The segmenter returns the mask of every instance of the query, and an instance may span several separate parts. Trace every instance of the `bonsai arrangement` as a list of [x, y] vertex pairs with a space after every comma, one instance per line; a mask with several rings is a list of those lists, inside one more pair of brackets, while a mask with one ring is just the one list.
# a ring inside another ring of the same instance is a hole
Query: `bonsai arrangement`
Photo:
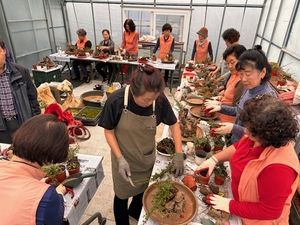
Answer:
[[67, 169], [70, 175], [72, 174], [79, 173], [80, 171], [80, 164], [78, 160], [77, 154], [79, 151], [79, 146], [77, 143], [75, 147], [69, 147], [68, 156]]
[[281, 68], [278, 63], [274, 62], [271, 62], [269, 63], [272, 69], [272, 76], [276, 76], [279, 70], [281, 70]]
[[43, 167], [42, 165], [41, 170], [47, 174], [48, 180], [46, 180], [46, 183], [48, 183], [53, 186], [56, 187], [66, 178], [66, 175], [65, 166], [61, 164], [49, 164], [44, 166]]

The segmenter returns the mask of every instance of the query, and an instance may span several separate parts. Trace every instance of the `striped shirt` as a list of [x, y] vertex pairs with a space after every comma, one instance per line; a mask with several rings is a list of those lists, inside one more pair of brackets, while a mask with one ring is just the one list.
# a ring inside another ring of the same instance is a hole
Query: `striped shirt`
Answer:
[[4, 118], [8, 118], [16, 115], [16, 112], [14, 104], [13, 96], [10, 88], [9, 75], [9, 71], [5, 65], [4, 71], [0, 74], [0, 108], [2, 115]]

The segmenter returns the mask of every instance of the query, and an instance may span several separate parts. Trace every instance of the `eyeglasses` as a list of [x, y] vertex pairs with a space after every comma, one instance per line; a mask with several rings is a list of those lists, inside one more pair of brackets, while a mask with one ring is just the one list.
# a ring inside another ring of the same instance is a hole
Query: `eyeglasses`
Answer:
[[235, 65], [238, 61], [231, 61], [227, 62], [226, 60], [225, 65], [227, 66], [231, 65]]

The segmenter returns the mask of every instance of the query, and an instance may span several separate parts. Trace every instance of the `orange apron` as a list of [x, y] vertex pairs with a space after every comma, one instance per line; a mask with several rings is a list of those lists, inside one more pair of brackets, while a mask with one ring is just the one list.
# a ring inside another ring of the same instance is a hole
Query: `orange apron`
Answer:
[[[235, 89], [236, 85], [240, 80], [239, 72], [234, 74], [231, 74], [229, 79], [226, 85], [226, 90], [225, 88], [224, 94], [220, 102], [223, 105], [227, 105], [232, 106], [234, 94]], [[234, 123], [236, 118], [235, 116], [231, 116], [224, 114], [223, 115], [221, 112], [220, 117], [221, 122], [227, 122]]]
[[[257, 178], [261, 171], [266, 167], [271, 164], [277, 164], [275, 163], [286, 165], [292, 168], [299, 174], [299, 162], [295, 151], [291, 142], [290, 141], [287, 145], [279, 148], [274, 148], [273, 146], [265, 148], [265, 149], [261, 154], [258, 159], [254, 160], [247, 164], [241, 176], [240, 182], [238, 188], [239, 198], [241, 202], [258, 202], [259, 200], [258, 192], [257, 187]], [[299, 175], [291, 187], [292, 192], [288, 197], [286, 201], [281, 216], [276, 220], [254, 220], [242, 218], [243, 225], [289, 225], [289, 216], [291, 204], [292, 199], [298, 185]]]
[[134, 54], [138, 54], [138, 43], [134, 46], [133, 47], [133, 43], [135, 36], [139, 33], [136, 31], [132, 32], [128, 32], [124, 31], [125, 46], [123, 46], [121, 47], [125, 49], [132, 48], [130, 51], [131, 52], [126, 52], [126, 54], [130, 54], [130, 53]]
[[160, 47], [159, 45], [160, 50], [158, 56], [161, 60], [162, 58], [164, 59], [169, 52], [170, 52], [172, 44], [174, 38], [171, 34], [166, 42], [164, 39], [164, 35], [161, 35], [160, 38]]
[[196, 42], [196, 52], [194, 60], [196, 63], [201, 61], [205, 59], [209, 54], [208, 50], [208, 46], [210, 42], [208, 39], [205, 42], [203, 47], [203, 45], [199, 45], [199, 39], [197, 39]]

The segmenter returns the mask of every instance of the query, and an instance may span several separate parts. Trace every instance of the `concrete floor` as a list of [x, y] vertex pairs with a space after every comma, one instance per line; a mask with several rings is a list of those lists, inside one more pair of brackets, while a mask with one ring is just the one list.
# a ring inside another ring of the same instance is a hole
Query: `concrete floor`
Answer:
[[[102, 127], [96, 126], [87, 126], [91, 133], [91, 137], [89, 140], [79, 143], [80, 147], [80, 153], [86, 154], [99, 155], [104, 156], [104, 159], [102, 163], [104, 171], [105, 177], [99, 187], [93, 198], [89, 204], [85, 212], [80, 221], [80, 225], [81, 224], [91, 217], [94, 213], [99, 212], [103, 215], [102, 216], [107, 218], [106, 225], [111, 225], [115, 224], [113, 212], [113, 199], [114, 195], [113, 188], [111, 168], [111, 163], [110, 156], [111, 152], [109, 147], [105, 139], [104, 135], [104, 131]], [[88, 91], [93, 90], [94, 86], [99, 83], [99, 80], [92, 80], [89, 84], [83, 83], [83, 84], [74, 89], [74, 96], [78, 97], [84, 92]], [[164, 126], [162, 123], [157, 129], [157, 134], [156, 139], [161, 138]], [[172, 101], [172, 97], [168, 88], [166, 88], [165, 93], [171, 102]], [[131, 221], [131, 225], [135, 225], [138, 223], [135, 221]], [[91, 225], [96, 225], [99, 223], [95, 220]], [[175, 90], [173, 87], [173, 93]]]

